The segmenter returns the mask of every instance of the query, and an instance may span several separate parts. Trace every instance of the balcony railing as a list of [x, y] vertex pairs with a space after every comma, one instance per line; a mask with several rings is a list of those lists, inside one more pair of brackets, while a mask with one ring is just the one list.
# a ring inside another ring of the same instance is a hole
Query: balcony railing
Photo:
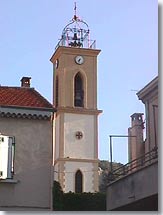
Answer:
[[158, 160], [158, 147], [154, 147], [152, 150], [146, 153], [142, 156], [138, 157], [137, 159], [133, 160], [130, 162], [116, 169], [111, 172], [109, 172], [108, 177], [108, 182], [110, 183], [127, 175], [131, 173], [135, 172], [141, 168], [145, 166], [147, 166], [151, 164], [157, 160]]

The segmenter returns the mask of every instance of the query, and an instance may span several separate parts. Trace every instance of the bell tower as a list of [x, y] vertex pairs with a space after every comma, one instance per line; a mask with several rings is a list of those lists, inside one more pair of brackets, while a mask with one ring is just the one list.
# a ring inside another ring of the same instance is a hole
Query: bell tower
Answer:
[[53, 64], [53, 103], [56, 109], [55, 117], [54, 130], [54, 180], [59, 181], [64, 192], [94, 192], [98, 191], [98, 115], [103, 111], [97, 110], [97, 57], [100, 51], [95, 48], [95, 41], [90, 40], [90, 31], [87, 23], [77, 17], [76, 12], [76, 4], [75, 7], [75, 12], [74, 16], [62, 31], [61, 39], [57, 45], [54, 53], [50, 60]]

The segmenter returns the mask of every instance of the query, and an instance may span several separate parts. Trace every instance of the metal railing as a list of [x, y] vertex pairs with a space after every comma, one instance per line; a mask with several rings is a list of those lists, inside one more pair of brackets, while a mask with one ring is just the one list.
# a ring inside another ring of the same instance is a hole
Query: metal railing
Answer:
[[156, 146], [150, 151], [139, 157], [138, 158], [133, 160], [122, 166], [110, 172], [109, 171], [108, 178], [109, 176], [108, 181], [110, 183], [127, 175], [131, 173], [135, 172], [141, 168], [145, 166], [147, 166], [151, 164], [157, 160], [158, 158], [158, 147]]
[[[86, 43], [84, 40], [81, 46], [82, 47], [76, 47], [79, 48], [83, 48], [96, 49], [96, 40], [88, 40]], [[55, 50], [60, 46], [73, 47], [70, 45], [70, 41], [68, 40], [62, 39], [61, 38], [55, 48]]]

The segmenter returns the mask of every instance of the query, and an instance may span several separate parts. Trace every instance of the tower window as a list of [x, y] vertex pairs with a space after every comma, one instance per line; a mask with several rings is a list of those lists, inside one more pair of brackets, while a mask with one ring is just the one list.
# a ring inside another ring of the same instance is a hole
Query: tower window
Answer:
[[75, 90], [74, 95], [74, 106], [79, 107], [83, 107], [84, 105], [84, 98], [83, 83], [82, 78], [80, 74], [81, 73], [77, 73], [74, 80], [74, 92]]
[[56, 107], [58, 107], [58, 77], [56, 77], [56, 92], [55, 97], [56, 95], [55, 104], [56, 102]]
[[75, 175], [75, 192], [78, 193], [82, 193], [83, 189], [82, 186], [83, 182], [83, 178], [82, 174], [80, 170], [78, 170]]

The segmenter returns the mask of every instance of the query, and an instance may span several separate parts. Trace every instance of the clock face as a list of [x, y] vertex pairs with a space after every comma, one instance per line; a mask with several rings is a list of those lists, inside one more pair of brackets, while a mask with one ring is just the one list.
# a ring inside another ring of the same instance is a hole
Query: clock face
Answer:
[[84, 63], [84, 59], [83, 56], [77, 56], [75, 57], [75, 61], [77, 64], [81, 64], [80, 65]]

